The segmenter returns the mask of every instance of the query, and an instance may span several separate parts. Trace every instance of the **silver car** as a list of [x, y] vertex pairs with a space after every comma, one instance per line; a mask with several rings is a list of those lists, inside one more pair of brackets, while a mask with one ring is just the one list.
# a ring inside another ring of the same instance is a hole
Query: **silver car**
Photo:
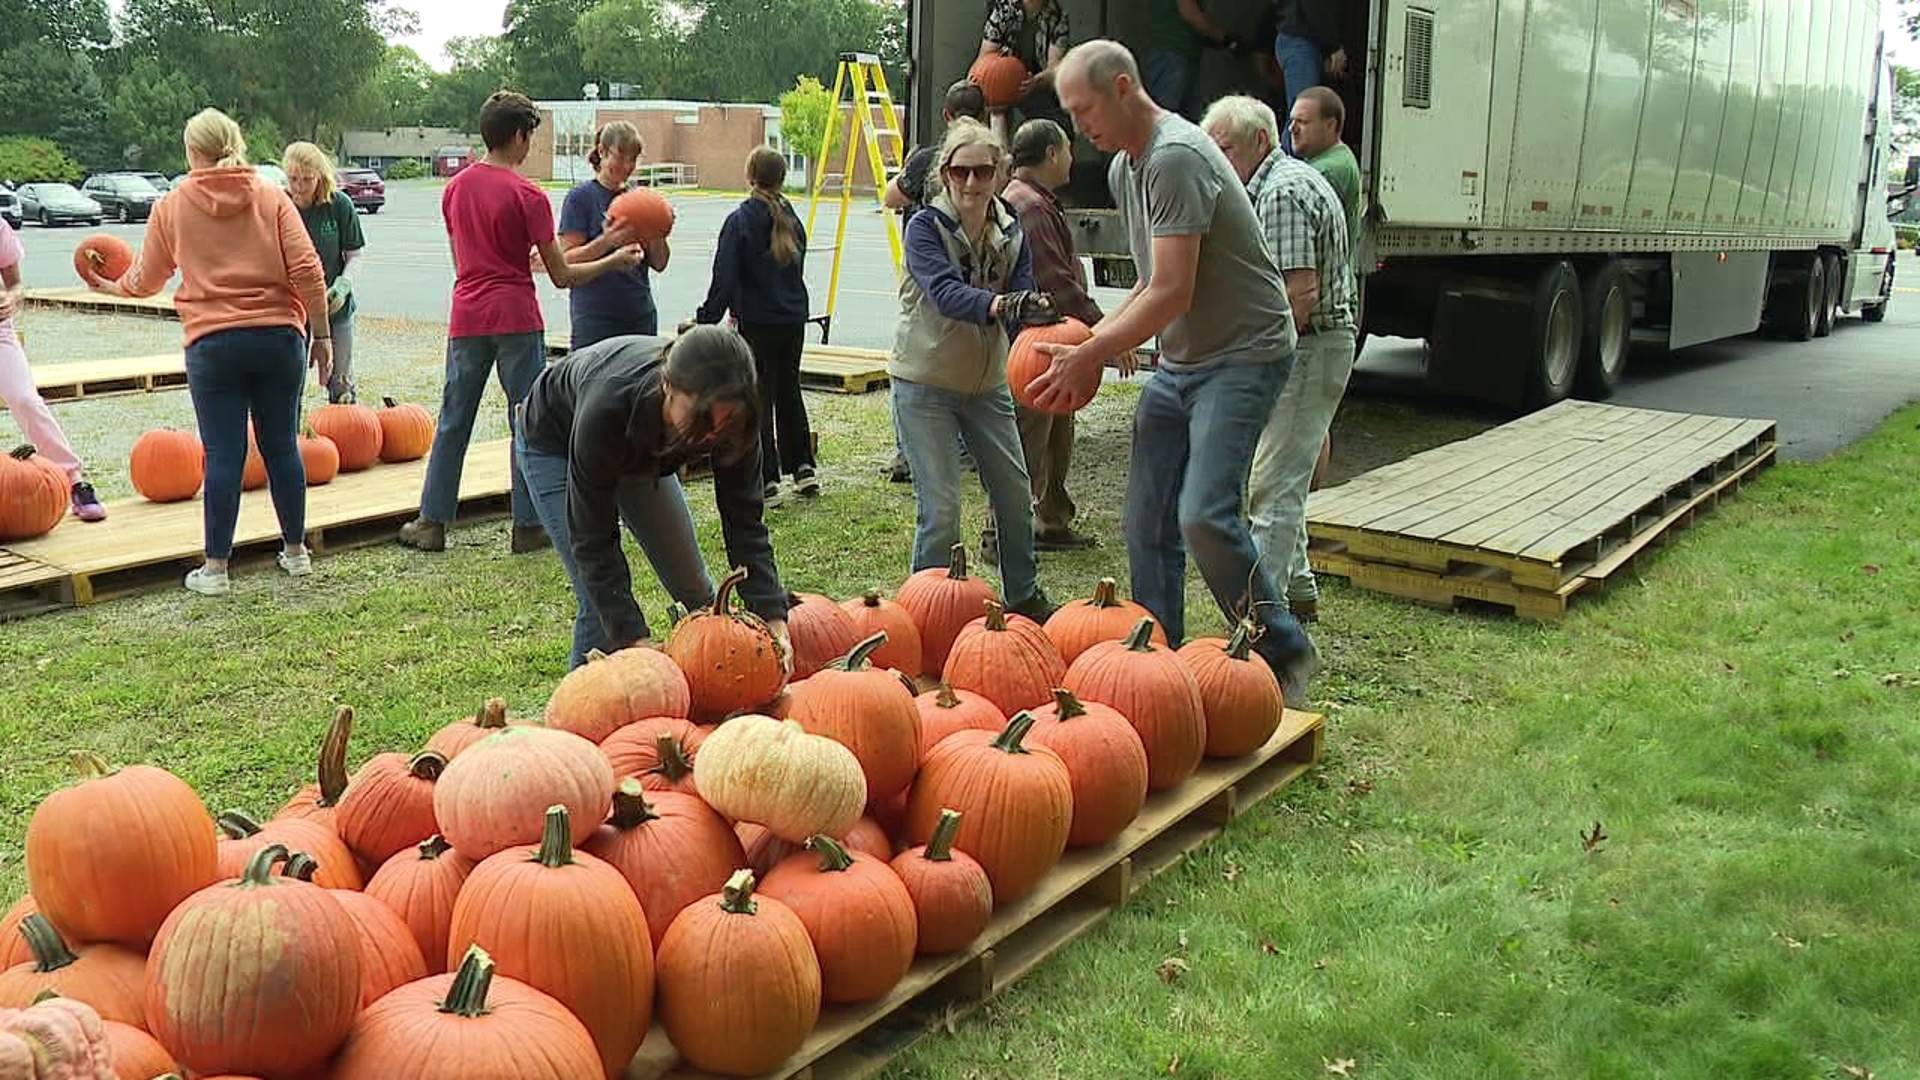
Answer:
[[82, 194], [69, 183], [25, 183], [18, 189], [23, 218], [36, 221], [45, 226], [83, 222], [96, 226], [102, 223], [104, 212], [100, 204]]

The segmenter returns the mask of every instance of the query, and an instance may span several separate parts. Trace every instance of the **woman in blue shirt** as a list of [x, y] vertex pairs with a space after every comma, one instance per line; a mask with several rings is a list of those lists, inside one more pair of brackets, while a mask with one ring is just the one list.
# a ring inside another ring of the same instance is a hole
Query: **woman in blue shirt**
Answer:
[[607, 227], [607, 209], [624, 189], [644, 149], [637, 128], [628, 121], [614, 121], [602, 126], [588, 160], [595, 170], [595, 177], [574, 187], [564, 199], [557, 230], [559, 243], [569, 263], [590, 263], [637, 241], [645, 250], [645, 259], [629, 271], [608, 273], [569, 291], [571, 334], [570, 348], [576, 350], [612, 336], [658, 334], [658, 314], [649, 283], [649, 272], [664, 272], [671, 254], [667, 239], [642, 243], [626, 226]]
[[753, 353], [765, 408], [761, 411], [762, 468], [767, 498], [776, 495], [781, 474], [792, 475], [798, 494], [809, 498], [819, 493], [812, 437], [800, 383], [800, 367], [810, 309], [804, 274], [806, 232], [783, 192], [788, 167], [784, 156], [766, 145], [752, 151], [746, 164], [751, 193], [725, 220], [718, 240], [709, 295], [696, 314], [696, 323], [715, 324], [730, 310]]

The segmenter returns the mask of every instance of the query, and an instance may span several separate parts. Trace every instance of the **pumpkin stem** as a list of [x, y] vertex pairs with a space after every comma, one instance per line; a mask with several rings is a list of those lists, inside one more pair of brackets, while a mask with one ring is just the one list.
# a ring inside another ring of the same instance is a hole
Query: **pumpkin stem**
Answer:
[[439, 1004], [438, 1011], [468, 1018], [477, 1018], [488, 1014], [487, 999], [496, 964], [484, 949], [476, 944], [470, 946], [450, 985], [446, 998]]
[[90, 751], [75, 751], [70, 754], [70, 762], [81, 780], [101, 779], [112, 775], [114, 771], [102, 757]]
[[756, 880], [751, 869], [741, 868], [733, 873], [723, 887], [721, 905], [722, 910], [730, 914], [753, 915], [757, 913], [757, 905], [752, 896], [756, 884]]
[[564, 805], [555, 804], [546, 811], [542, 841], [533, 859], [548, 868], [558, 868], [570, 865], [574, 863], [568, 810]]
[[1255, 626], [1250, 620], [1242, 620], [1234, 629], [1227, 643], [1225, 651], [1233, 659], [1246, 662], [1250, 658]]
[[398, 403], [392, 396], [383, 396], [382, 400], [383, 404], [386, 408], [398, 408]]
[[928, 860], [937, 862], [952, 861], [952, 844], [957, 834], [961, 820], [961, 812], [948, 808], [943, 808], [937, 822], [934, 830], [925, 848], [923, 857]]
[[284, 844], [274, 843], [265, 846], [250, 858], [243, 872], [239, 883], [240, 887], [258, 887], [270, 884], [273, 867], [278, 863], [290, 859], [290, 852]]
[[943, 681], [938, 684], [935, 694], [935, 702], [941, 709], [952, 709], [960, 706], [962, 702], [951, 685]]
[[1086, 715], [1087, 710], [1074, 693], [1064, 688], [1054, 688], [1053, 693], [1056, 719], [1062, 721]]
[[662, 733], [656, 736], [656, 746], [659, 762], [649, 773], [661, 775], [674, 784], [692, 774], [693, 768], [685, 756], [681, 743], [675, 736], [669, 733]]
[[1004, 607], [997, 601], [990, 599], [984, 602], [985, 608], [985, 629], [990, 632], [1004, 632], [1008, 629], [1004, 614]]
[[612, 812], [608, 823], [621, 831], [630, 830], [653, 820], [657, 820], [659, 816], [655, 810], [646, 800], [642, 785], [632, 776], [622, 780], [612, 800]]
[[917, 697], [919, 693], [919, 688], [912, 678], [905, 673], [898, 671], [894, 671], [893, 673], [901, 684], [905, 687], [909, 695]]
[[10, 451], [9, 456], [15, 460], [24, 462], [30, 460], [37, 452], [35, 447], [31, 444], [22, 444]]
[[592, 648], [586, 656], [587, 663], [593, 663], [606, 660], [608, 658], [606, 653], [596, 648]]
[[252, 837], [262, 831], [262, 825], [240, 810], [229, 810], [218, 815], [215, 820], [216, 826], [226, 839], [240, 840]]
[[320, 795], [316, 804], [323, 808], [336, 806], [348, 786], [348, 773], [346, 763], [348, 742], [354, 721], [354, 710], [349, 706], [341, 706], [323, 741], [318, 762], [318, 784]]
[[75, 964], [79, 959], [70, 949], [54, 926], [42, 915], [37, 912], [26, 917], [19, 925], [19, 931], [25, 939], [34, 959], [34, 972], [44, 974], [54, 972]]
[[487, 699], [473, 721], [476, 727], [486, 729], [503, 728], [507, 726], [507, 706], [503, 699], [496, 697]]
[[421, 861], [430, 861], [438, 859], [451, 849], [451, 844], [438, 833], [416, 845]]
[[63, 998], [54, 988], [48, 987], [41, 990], [34, 996], [30, 1004], [33, 1005], [38, 1005], [51, 1000], [59, 1000]]
[[1152, 617], [1148, 616], [1142, 618], [1124, 642], [1125, 647], [1130, 651], [1145, 652], [1153, 650], [1152, 635], [1156, 625]]
[[1105, 609], [1121, 606], [1117, 593], [1117, 582], [1111, 576], [1099, 580], [1089, 604], [1094, 608]]
[[718, 616], [728, 614], [730, 607], [731, 595], [735, 588], [745, 581], [749, 571], [743, 566], [734, 568], [722, 581], [717, 588], [711, 611]]
[[319, 868], [318, 862], [305, 852], [293, 852], [287, 860], [282, 870], [282, 876], [311, 883]]
[[888, 636], [883, 629], [858, 643], [848, 654], [830, 665], [838, 670], [850, 672], [858, 672], [868, 667], [871, 655], [888, 642]]
[[883, 602], [882, 594], [876, 589], [869, 589], [861, 596], [863, 606], [870, 608], [879, 608]]
[[436, 751], [426, 751], [412, 758], [409, 764], [409, 771], [413, 777], [430, 782], [437, 781], [447, 765], [447, 759]]
[[968, 576], [968, 559], [964, 544], [956, 543], [951, 547], [948, 580], [965, 580]]
[[806, 846], [820, 855], [820, 872], [844, 872], [854, 864], [852, 858], [841, 844], [825, 834], [816, 834], [808, 840]]
[[1012, 717], [1007, 726], [991, 745], [995, 748], [1008, 753], [1023, 754], [1028, 752], [1022, 744], [1024, 739], [1034, 724], [1035, 719], [1029, 712], [1022, 710]]

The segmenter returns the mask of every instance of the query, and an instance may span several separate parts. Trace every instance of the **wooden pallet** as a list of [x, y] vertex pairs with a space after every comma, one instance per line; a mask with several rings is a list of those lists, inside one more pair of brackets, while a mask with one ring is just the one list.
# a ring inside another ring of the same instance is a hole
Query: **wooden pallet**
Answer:
[[[137, 498], [111, 502], [107, 521], [88, 524], [70, 518], [45, 537], [0, 548], [0, 615], [87, 604], [179, 585], [181, 573], [199, 562], [205, 548], [201, 499], [160, 505]], [[417, 514], [425, 460], [340, 475], [328, 484], [307, 489], [306, 540], [316, 554], [368, 543], [393, 542], [398, 526]], [[460, 490], [461, 520], [503, 515], [510, 507], [508, 439], [470, 444]], [[234, 541], [236, 561], [253, 554], [269, 557], [280, 548], [279, 527], [267, 489], [243, 493]], [[5, 574], [8, 558], [46, 569], [23, 568], [17, 583]]]
[[1443, 574], [1478, 565], [1505, 572], [1514, 586], [1556, 592], [1634, 542], [1646, 526], [1711, 485], [1772, 463], [1777, 435], [1773, 421], [1706, 416], [1566, 401], [1482, 434], [1426, 452], [1314, 493], [1308, 502], [1308, 531], [1315, 540], [1340, 543], [1351, 558]]
[[[863, 394], [886, 387], [890, 383], [886, 369], [890, 355], [889, 350], [808, 344], [803, 353], [801, 368], [801, 384], [807, 388], [847, 394]], [[570, 350], [567, 336], [555, 334], [547, 338], [547, 350], [550, 357], [566, 356]]]
[[31, 368], [36, 388], [44, 399], [51, 403], [114, 395], [186, 388], [187, 383], [184, 353], [164, 353], [147, 356], [94, 361], [38, 365]]
[[67, 287], [28, 289], [23, 296], [27, 305], [107, 313], [132, 314], [168, 318], [179, 318], [170, 292], [143, 298], [122, 297], [96, 292], [83, 285]]
[[1309, 547], [1309, 560], [1315, 572], [1342, 577], [1363, 588], [1442, 607], [1481, 605], [1503, 608], [1522, 618], [1551, 622], [1563, 616], [1575, 596], [1594, 592], [1631, 564], [1640, 553], [1661, 548], [1672, 535], [1686, 528], [1774, 461], [1771, 445], [1766, 452], [1725, 468], [1713, 467], [1664, 493], [1661, 499], [1630, 519], [1631, 534], [1600, 559], [1587, 564], [1555, 588], [1534, 588], [1517, 582], [1510, 571], [1464, 562], [1455, 563], [1446, 571], [1437, 571], [1360, 558], [1342, 541], [1313, 537]]
[[[1186, 856], [1219, 835], [1238, 816], [1304, 774], [1320, 759], [1323, 737], [1322, 716], [1288, 710], [1277, 733], [1254, 755], [1229, 761], [1206, 761], [1187, 783], [1150, 797], [1140, 817], [1117, 839], [1099, 848], [1071, 850], [1033, 892], [998, 913], [982, 936], [959, 955], [919, 959], [901, 984], [883, 1000], [865, 1006], [825, 1006], [816, 1028], [801, 1049], [766, 1077], [814, 1080], [853, 1080], [876, 1075], [897, 1055], [950, 1020], [975, 1009], [1097, 925], [1154, 877], [1178, 866]], [[656, 1024], [626, 1075], [629, 1080], [706, 1080], [710, 1075], [681, 1065], [664, 1031]]]

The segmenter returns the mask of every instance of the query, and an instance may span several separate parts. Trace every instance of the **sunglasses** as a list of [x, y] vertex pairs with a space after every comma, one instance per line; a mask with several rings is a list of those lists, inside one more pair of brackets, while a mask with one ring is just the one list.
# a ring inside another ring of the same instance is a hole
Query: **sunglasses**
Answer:
[[997, 171], [997, 166], [992, 164], [978, 164], [974, 165], [947, 165], [945, 172], [956, 181], [964, 182], [969, 179], [984, 183], [993, 179]]

